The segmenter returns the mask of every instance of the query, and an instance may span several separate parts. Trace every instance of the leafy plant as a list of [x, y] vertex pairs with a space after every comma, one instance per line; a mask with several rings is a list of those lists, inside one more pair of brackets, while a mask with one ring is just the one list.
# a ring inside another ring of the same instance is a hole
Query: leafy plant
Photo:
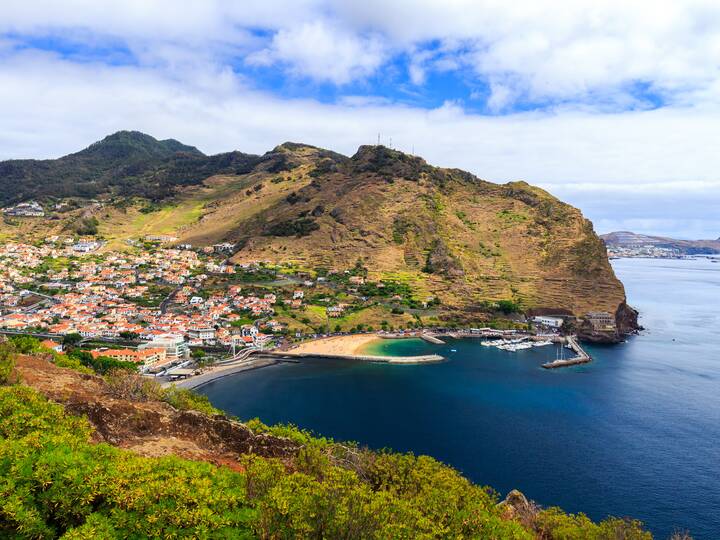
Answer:
[[15, 366], [15, 350], [11, 343], [0, 343], [0, 384], [5, 384], [9, 382]]

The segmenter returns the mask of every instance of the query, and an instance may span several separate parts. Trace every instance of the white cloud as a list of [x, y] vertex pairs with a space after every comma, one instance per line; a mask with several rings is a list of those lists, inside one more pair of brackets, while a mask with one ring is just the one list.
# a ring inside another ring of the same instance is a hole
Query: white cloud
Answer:
[[[578, 205], [605, 227], [631, 219], [680, 228], [684, 219], [695, 233], [711, 237], [720, 200], [720, 152], [720, 4], [713, 0], [658, 1], [594, 0], [511, 2], [467, 0], [364, 0], [269, 0], [259, 1], [187, 0], [180, 9], [174, 0], [112, 2], [97, 0], [7, 0], [0, 5], [0, 158], [57, 156], [74, 151], [117, 129], [140, 129], [161, 138], [174, 137], [212, 153], [236, 149], [260, 153], [287, 139], [302, 141], [352, 154], [358, 145], [375, 142], [379, 131], [397, 147], [426, 157], [431, 163], [464, 168], [493, 181], [520, 179], [542, 185]], [[394, 104], [368, 84], [368, 95], [342, 96], [342, 86], [352, 81], [384, 76], [392, 69], [414, 83], [401, 91], [416, 92], [437, 72], [456, 71], [497, 116], [470, 115], [457, 100], [431, 110]], [[245, 61], [289, 70], [295, 76], [340, 85], [336, 104], [323, 104], [311, 99], [283, 99], [254, 90], [253, 83], [232, 69]], [[78, 45], [78, 58], [14, 49], [19, 42], [42, 36], [59, 36]], [[663, 97], [664, 107], [655, 110], [634, 90], [639, 85]], [[548, 107], [528, 113], [511, 113], [516, 102], [550, 102]], [[118, 48], [132, 60], [113, 64], [94, 52]], [[388, 64], [399, 59], [407, 63], [406, 70]]]
[[[671, 101], [701, 96], [717, 103], [720, 78], [720, 4], [714, 0], [605, 0], [537, 0], [533, 2], [499, 2], [495, 0], [394, 0], [337, 1], [321, 0], [272, 0], [237, 2], [226, 0], [186, 0], [180, 9], [174, 0], [129, 0], [125, 2], [94, 0], [70, 0], [60, 3], [50, 0], [10, 0], [0, 3], [0, 31], [28, 34], [74, 31], [90, 40], [101, 36], [124, 40], [132, 50], [178, 55], [177, 46], [221, 60], [249, 55], [256, 62], [285, 64], [297, 75], [342, 84], [380, 72], [387, 58], [415, 57], [432, 43], [432, 48], [443, 52], [431, 62], [411, 62], [407, 71], [414, 85], [424, 82], [428, 68], [472, 70], [480, 80], [502, 81], [516, 99], [592, 102], [602, 92], [618, 97], [640, 82]], [[269, 32], [270, 38], [256, 36], [255, 28]]]
[[439, 40], [464, 56], [465, 63], [483, 77], [512, 76], [522, 90], [534, 99], [581, 97], [591, 92], [626, 85], [640, 80], [669, 95], [682, 94], [692, 88], [704, 88], [718, 79], [720, 35], [720, 4], [712, 0], [695, 0], [680, 2], [669, 0], [638, 1], [610, 0], [599, 2], [592, 0], [513, 2], [462, 0], [447, 2], [432, 0], [400, 0], [389, 4], [380, 0], [368, 0], [362, 3], [343, 2], [336, 11], [357, 24], [372, 27], [384, 33], [392, 43], [413, 46], [425, 41]]
[[491, 94], [487, 101], [488, 108], [492, 111], [497, 112], [503, 109], [512, 101], [513, 93], [510, 87], [499, 82], [492, 81], [490, 85]]
[[[397, 148], [424, 156], [432, 164], [467, 169], [488, 180], [503, 182], [520, 178], [541, 185], [584, 209], [590, 217], [607, 220], [610, 214], [641, 218], [663, 207], [678, 222], [716, 214], [711, 208], [720, 206], [718, 175], [720, 160], [716, 142], [720, 139], [720, 111], [686, 108], [607, 114], [570, 110], [489, 117], [469, 114], [453, 101], [433, 110], [388, 104], [382, 100], [351, 100], [343, 104], [322, 104], [313, 100], [285, 100], [251, 90], [230, 71], [217, 71], [212, 65], [188, 75], [188, 81], [145, 67], [110, 67], [92, 63], [74, 64], [49, 54], [28, 53], [0, 61], [0, 159], [24, 157], [53, 157], [75, 151], [118, 129], [138, 129], [160, 138], [173, 137], [211, 153], [233, 150], [261, 153], [286, 140], [302, 141], [352, 155], [359, 145], [376, 142], [378, 131]], [[683, 200], [683, 204], [659, 206], [658, 200]], [[705, 236], [717, 235], [710, 220]]]
[[294, 74], [341, 85], [373, 74], [383, 62], [385, 57], [385, 48], [380, 39], [374, 36], [363, 37], [340, 31], [331, 25], [322, 21], [310, 22], [288, 29], [281, 29], [275, 34], [269, 47], [249, 56], [247, 60], [249, 64], [266, 65], [277, 63], [288, 65]]

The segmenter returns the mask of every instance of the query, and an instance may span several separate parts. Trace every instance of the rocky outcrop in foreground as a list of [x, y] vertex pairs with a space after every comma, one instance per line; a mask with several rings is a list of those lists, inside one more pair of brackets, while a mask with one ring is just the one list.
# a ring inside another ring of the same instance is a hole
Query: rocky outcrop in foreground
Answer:
[[116, 391], [99, 376], [83, 374], [59, 367], [40, 357], [20, 356], [17, 362], [16, 369], [23, 383], [36, 389], [53, 401], [63, 404], [68, 412], [87, 417], [95, 430], [93, 437], [96, 442], [104, 442], [148, 456], [176, 455], [190, 459], [201, 460], [238, 469], [240, 455], [253, 453], [265, 457], [292, 458], [301, 446], [288, 439], [265, 434], [256, 434], [245, 425], [221, 415], [211, 416], [195, 411], [181, 411], [161, 401], [119, 398]]

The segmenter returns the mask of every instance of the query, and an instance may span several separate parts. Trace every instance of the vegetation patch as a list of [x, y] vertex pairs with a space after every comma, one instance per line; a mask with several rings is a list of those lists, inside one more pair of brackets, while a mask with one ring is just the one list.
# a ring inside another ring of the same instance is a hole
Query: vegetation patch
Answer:
[[298, 219], [284, 221], [274, 224], [267, 229], [267, 236], [278, 236], [282, 237], [293, 236], [300, 237], [307, 236], [314, 231], [319, 229], [319, 226], [315, 220], [307, 217], [303, 217]]
[[528, 220], [528, 218], [526, 215], [506, 209], [501, 211], [496, 214], [499, 220], [506, 225], [511, 225], [524, 222]]

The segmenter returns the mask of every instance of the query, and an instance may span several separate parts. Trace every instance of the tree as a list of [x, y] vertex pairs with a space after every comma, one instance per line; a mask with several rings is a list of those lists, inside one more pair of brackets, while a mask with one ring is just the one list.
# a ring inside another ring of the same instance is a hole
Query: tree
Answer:
[[77, 346], [78, 343], [83, 339], [81, 335], [77, 333], [66, 334], [63, 338], [63, 345], [71, 347]]
[[9, 339], [16, 352], [23, 354], [33, 354], [39, 352], [41, 348], [40, 341], [34, 337], [28, 336], [15, 336]]
[[497, 302], [497, 309], [501, 312], [505, 314], [509, 314], [519, 312], [520, 308], [518, 304], [511, 300], [501, 300]]

